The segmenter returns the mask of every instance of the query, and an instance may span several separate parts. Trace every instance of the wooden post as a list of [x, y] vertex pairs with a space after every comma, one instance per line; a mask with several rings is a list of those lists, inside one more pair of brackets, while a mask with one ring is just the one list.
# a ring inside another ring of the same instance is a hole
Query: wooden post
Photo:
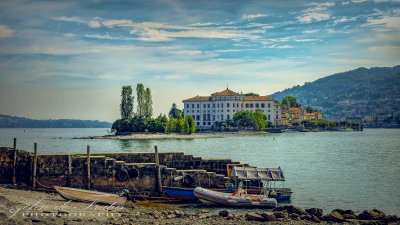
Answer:
[[160, 193], [162, 193], [162, 189], [161, 174], [159, 162], [159, 157], [158, 150], [157, 146], [154, 146], [155, 150], [155, 155], [156, 171], [156, 175], [157, 191]]
[[36, 189], [36, 178], [37, 162], [37, 143], [34, 143], [34, 151], [33, 166], [32, 182], [32, 188], [35, 189]]
[[13, 148], [14, 152], [13, 159], [13, 171], [12, 182], [15, 186], [16, 184], [16, 169], [17, 153], [17, 147], [16, 149], [17, 144], [17, 140], [18, 139], [14, 138], [14, 143]]
[[71, 185], [72, 175], [72, 155], [68, 155], [68, 175], [67, 186], [70, 186]]
[[87, 149], [87, 189], [90, 189], [91, 187], [90, 182], [91, 184], [90, 173], [90, 147], [88, 144]]

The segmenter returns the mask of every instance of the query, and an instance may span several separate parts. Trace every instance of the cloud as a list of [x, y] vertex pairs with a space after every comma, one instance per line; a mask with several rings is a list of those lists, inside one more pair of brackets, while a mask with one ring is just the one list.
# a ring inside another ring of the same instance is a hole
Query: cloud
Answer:
[[242, 17], [243, 20], [251, 20], [262, 17], [266, 17], [268, 15], [264, 14], [244, 14]]
[[367, 23], [362, 26], [366, 26], [374, 28], [375, 30], [384, 31], [400, 31], [400, 16], [390, 16], [386, 15], [379, 18], [369, 18], [367, 19]]
[[319, 31], [318, 29], [314, 29], [312, 30], [305, 30], [301, 33], [308, 34], [315, 33]]
[[349, 18], [349, 17], [344, 16], [339, 19], [334, 20], [334, 25], [338, 25], [336, 24], [352, 21], [356, 21], [357, 19], [357, 17], [353, 17]]
[[15, 32], [15, 31], [11, 29], [6, 25], [0, 25], [0, 38], [7, 38], [13, 36], [13, 35]]
[[97, 18], [97, 17], [92, 20], [87, 20], [77, 17], [66, 17], [62, 16], [64, 17], [54, 17], [51, 19], [58, 21], [69, 22], [73, 22], [77, 23], [86, 24], [91, 28], [97, 28], [101, 26], [101, 23], [99, 22], [99, 18]]
[[97, 28], [101, 26], [101, 23], [99, 21], [95, 20], [91, 20], [88, 24], [89, 27], [93, 28]]
[[351, 0], [351, 2], [356, 3], [360, 3], [368, 1], [369, 0]]
[[312, 23], [313, 21], [317, 21], [316, 22], [330, 19], [331, 13], [327, 11], [329, 7], [333, 6], [336, 4], [332, 2], [327, 2], [325, 3], [314, 3], [308, 4], [313, 7], [311, 7], [303, 11], [303, 15], [296, 17], [301, 23]]

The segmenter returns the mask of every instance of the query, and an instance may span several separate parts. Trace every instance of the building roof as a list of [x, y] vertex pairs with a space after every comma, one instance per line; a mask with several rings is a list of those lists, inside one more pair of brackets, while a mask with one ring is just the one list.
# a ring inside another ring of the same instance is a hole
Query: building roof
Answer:
[[299, 108], [290, 108], [289, 111], [294, 111], [292, 112], [298, 111], [301, 109]]
[[272, 101], [274, 100], [270, 98], [265, 96], [244, 96], [244, 100], [247, 101]]
[[280, 104], [275, 102], [274, 105], [278, 106], [282, 105]]
[[221, 92], [216, 92], [211, 95], [212, 96], [240, 96], [240, 94], [232, 91], [227, 88], [227, 89]]
[[183, 102], [190, 101], [210, 101], [211, 99], [211, 97], [209, 96], [195, 96], [197, 97], [188, 98], [190, 99], [183, 100]]

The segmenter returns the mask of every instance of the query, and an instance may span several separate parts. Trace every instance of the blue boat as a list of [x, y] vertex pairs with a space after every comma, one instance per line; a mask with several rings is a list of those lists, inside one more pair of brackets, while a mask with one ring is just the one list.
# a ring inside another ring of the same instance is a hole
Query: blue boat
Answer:
[[174, 187], [163, 187], [163, 190], [165, 194], [169, 197], [181, 200], [188, 201], [195, 201], [199, 200], [195, 196], [193, 192], [194, 188], [190, 188]]

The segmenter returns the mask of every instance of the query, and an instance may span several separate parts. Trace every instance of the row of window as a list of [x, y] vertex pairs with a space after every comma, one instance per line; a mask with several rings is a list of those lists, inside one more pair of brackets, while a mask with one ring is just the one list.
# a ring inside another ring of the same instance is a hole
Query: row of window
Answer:
[[[224, 120], [224, 115], [222, 114], [220, 115], [213, 115], [213, 121], [218, 120]], [[203, 114], [203, 121], [211, 121], [210, 118], [211, 120], [211, 115], [209, 114]], [[195, 117], [194, 115], [194, 119], [197, 121], [201, 120], [200, 119], [200, 115], [196, 115]], [[231, 118], [229, 114], [228, 114], [226, 118], [228, 120], [232, 119]], [[271, 121], [271, 115], [267, 115], [269, 121], [270, 119]], [[278, 115], [276, 115], [276, 119], [278, 119]]]
[[[246, 103], [245, 106], [247, 108], [260, 108], [260, 104], [258, 103], [252, 104], [254, 103]], [[234, 108], [239, 108], [239, 103], [235, 103], [229, 104], [231, 103], [226, 103], [226, 107], [229, 108], [232, 106]], [[222, 109], [224, 107], [224, 103], [216, 103], [218, 104], [213, 104], [213, 108], [216, 108], [215, 106], [217, 106], [217, 108], [220, 108], [220, 105]], [[211, 104], [203, 104], [203, 108], [210, 108], [211, 106]], [[261, 108], [265, 108], [265, 104], [263, 103], [261, 103]], [[186, 108], [190, 108], [190, 104], [186, 104]], [[271, 108], [271, 103], [268, 103], [268, 108]], [[199, 108], [200, 108], [200, 104], [196, 104], [196, 107]], [[191, 104], [192, 108], [195, 108], [195, 104]], [[241, 103], [241, 107], [243, 108], [243, 103]]]
[[[224, 110], [213, 110], [214, 114], [216, 112], [224, 112]], [[206, 112], [210, 113], [210, 110], [203, 110], [203, 113], [207, 113]], [[187, 112], [189, 115], [190, 111], [191, 110], [186, 110], [186, 114]], [[192, 110], [191, 113], [195, 113], [195, 112], [195, 110]], [[229, 108], [228, 110], [227, 108], [226, 112], [230, 112]], [[234, 110], [233, 108], [232, 112], [236, 112], [235, 108]], [[196, 112], [199, 113], [200, 113], [200, 110], [197, 110]], [[253, 112], [253, 110], [249, 110], [252, 112]], [[263, 112], [264, 112], [264, 110], [260, 110]], [[238, 113], [240, 110], [237, 110]], [[271, 110], [268, 110], [269, 113]], [[278, 114], [278, 111], [275, 112]]]

